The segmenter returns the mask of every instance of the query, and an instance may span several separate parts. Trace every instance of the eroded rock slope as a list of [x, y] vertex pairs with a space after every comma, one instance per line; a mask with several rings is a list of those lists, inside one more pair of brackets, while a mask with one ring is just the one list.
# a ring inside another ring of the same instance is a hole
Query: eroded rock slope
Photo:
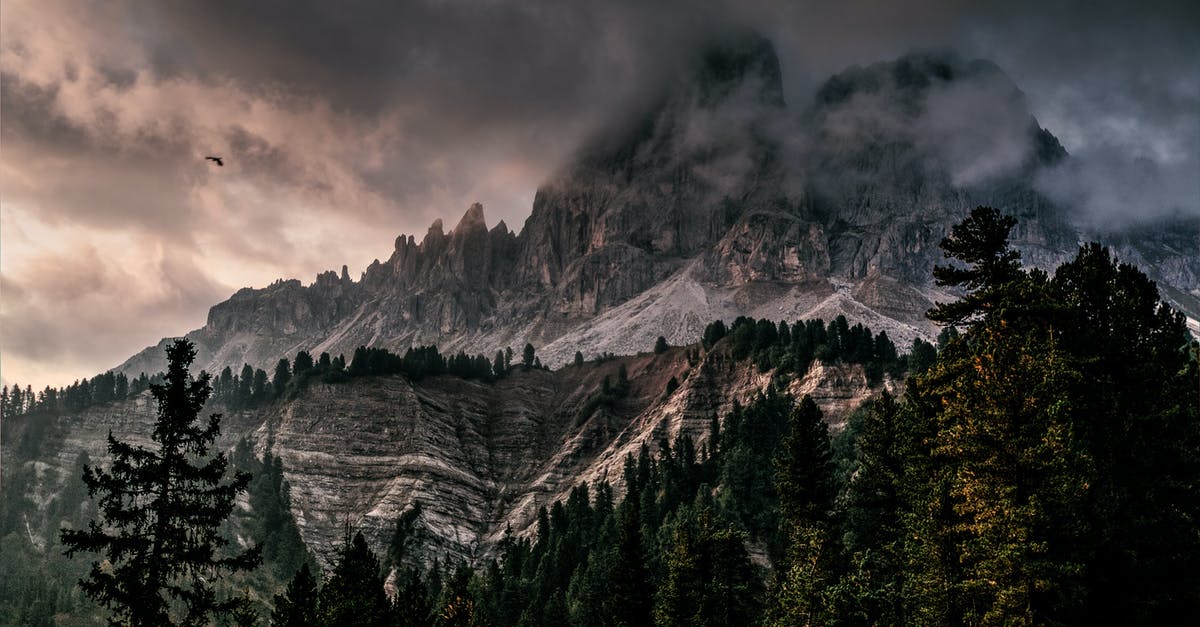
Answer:
[[[259, 452], [268, 447], [282, 459], [302, 537], [324, 562], [332, 556], [347, 523], [363, 530], [379, 549], [384, 547], [400, 514], [420, 502], [422, 510], [417, 526], [422, 557], [474, 560], [486, 556], [507, 530], [528, 534], [539, 507], [565, 497], [573, 486], [607, 480], [621, 493], [624, 458], [646, 444], [652, 452], [663, 438], [692, 437], [698, 449], [708, 440], [711, 417], [725, 415], [735, 400], [743, 403], [769, 383], [773, 374], [759, 372], [748, 360], [736, 361], [720, 346], [690, 366], [684, 347], [553, 370], [517, 370], [492, 384], [439, 375], [414, 383], [401, 376], [357, 378], [342, 384], [312, 383], [296, 395], [257, 411], [226, 412], [220, 445], [231, 449], [241, 437], [248, 438]], [[94, 461], [105, 460], [104, 442], [109, 431], [122, 438], [146, 444], [155, 413], [147, 393], [128, 401], [92, 408], [79, 415], [59, 418], [48, 445], [54, 453], [37, 461], [39, 481], [29, 489], [44, 503], [67, 481], [75, 481], [73, 465], [80, 450], [86, 450]], [[785, 381], [794, 394], [813, 394], [836, 429], [850, 410], [882, 389], [871, 387], [859, 366], [815, 366], [806, 376]], [[623, 366], [628, 373], [629, 392], [610, 406], [588, 403], [600, 393], [605, 377], [615, 383]], [[671, 395], [664, 391], [671, 376], [683, 382]]]

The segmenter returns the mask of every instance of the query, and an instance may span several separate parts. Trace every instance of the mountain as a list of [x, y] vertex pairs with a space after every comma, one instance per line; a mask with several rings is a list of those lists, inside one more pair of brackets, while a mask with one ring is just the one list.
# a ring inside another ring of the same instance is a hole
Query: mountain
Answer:
[[[931, 268], [942, 261], [938, 241], [977, 204], [988, 204], [1020, 218], [1013, 239], [1026, 264], [1049, 269], [1074, 254], [1080, 241], [1098, 237], [1157, 281], [1163, 296], [1195, 319], [1200, 318], [1200, 222], [1182, 219], [1110, 233], [1084, 231], [1073, 223], [1074, 207], [1058, 205], [1039, 191], [1039, 182], [1072, 160], [1057, 139], [1031, 115], [1024, 95], [996, 65], [945, 53], [926, 53], [848, 70], [826, 80], [807, 104], [789, 106], [783, 99], [780, 64], [770, 43], [757, 36], [724, 39], [701, 51], [677, 81], [646, 98], [634, 113], [598, 133], [537, 191], [530, 216], [518, 234], [502, 223], [488, 227], [482, 205], [472, 205], [450, 231], [438, 220], [421, 237], [400, 235], [386, 261], [375, 261], [356, 281], [347, 271], [322, 273], [308, 286], [294, 279], [239, 292], [210, 310], [206, 326], [186, 334], [200, 349], [196, 366], [213, 372], [247, 363], [266, 370], [301, 350], [350, 357], [360, 345], [403, 351], [415, 344], [436, 344], [443, 354], [462, 350], [487, 355], [530, 342], [550, 370], [520, 368], [490, 383], [453, 377], [356, 376], [340, 382], [310, 381], [255, 409], [208, 407], [224, 413], [222, 448], [243, 439], [278, 456], [291, 491], [290, 507], [307, 547], [328, 567], [348, 522], [364, 532], [374, 548], [386, 550], [402, 514], [419, 504], [416, 559], [482, 562], [508, 533], [530, 535], [540, 508], [567, 497], [574, 486], [606, 479], [621, 494], [625, 456], [686, 434], [702, 452], [713, 423], [777, 379], [794, 395], [812, 394], [836, 432], [853, 409], [886, 389], [899, 392], [904, 380], [869, 376], [861, 365], [816, 360], [802, 375], [775, 372], [719, 343], [710, 350], [694, 345], [708, 322], [745, 315], [767, 320], [833, 319], [840, 314], [889, 335], [903, 350], [913, 338], [937, 334], [922, 314], [936, 301], [954, 296], [932, 285]], [[3, 459], [28, 479], [25, 504], [0, 512], [40, 550], [36, 517], [56, 528], [54, 503], [75, 483], [79, 451], [103, 460], [106, 433], [145, 444], [154, 420], [153, 400], [143, 394], [58, 415], [5, 419]], [[119, 366], [126, 374], [155, 373], [163, 367], [161, 343]], [[673, 346], [664, 352], [646, 353], [661, 334]], [[578, 349], [590, 361], [567, 367]]]
[[[260, 289], [244, 289], [211, 309], [205, 326], [186, 335], [199, 346], [199, 363], [212, 372], [246, 363], [269, 370], [278, 359], [305, 350], [350, 355], [359, 344], [402, 350], [415, 343], [490, 355], [499, 349], [533, 343], [546, 364], [559, 366], [580, 350], [586, 355], [635, 352], [662, 335], [677, 343], [695, 338], [708, 320], [744, 315], [784, 319], [847, 315], [904, 342], [936, 333], [921, 315], [936, 300], [949, 296], [932, 286], [930, 270], [941, 259], [937, 243], [975, 204], [990, 204], [1021, 219], [1013, 238], [1028, 264], [1048, 268], [1070, 256], [1081, 240], [1101, 237], [1163, 285], [1164, 295], [1195, 318], [1200, 317], [1200, 223], [1143, 228], [1137, 236], [1084, 233], [1070, 224], [1070, 208], [1055, 205], [1038, 191], [1036, 180], [1070, 158], [1056, 138], [1032, 117], [1024, 95], [996, 65], [945, 53], [915, 54], [834, 75], [818, 89], [812, 102], [797, 109], [784, 104], [779, 61], [769, 41], [750, 34], [713, 43], [639, 112], [598, 134], [537, 191], [530, 216], [518, 235], [501, 222], [489, 229], [480, 204], [471, 206], [449, 233], [438, 219], [421, 238], [400, 235], [389, 258], [372, 263], [356, 282], [345, 271], [321, 273], [310, 286], [291, 279]], [[131, 375], [161, 369], [162, 344], [139, 353], [118, 368]]]

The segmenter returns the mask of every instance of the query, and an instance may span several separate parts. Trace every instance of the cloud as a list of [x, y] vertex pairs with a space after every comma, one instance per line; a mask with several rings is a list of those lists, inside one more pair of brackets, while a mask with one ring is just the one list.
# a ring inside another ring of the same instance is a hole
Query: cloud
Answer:
[[[88, 376], [115, 364], [114, 355], [131, 354], [157, 338], [201, 325], [206, 306], [228, 294], [231, 287], [211, 281], [190, 258], [147, 241], [96, 240], [82, 232], [69, 235], [72, 245], [62, 253], [45, 253], [19, 261], [0, 280], [4, 298], [0, 303], [0, 343], [4, 348], [5, 380], [38, 386]], [[121, 248], [121, 254], [115, 260], [96, 243]], [[128, 257], [136, 258], [137, 273], [129, 271]], [[58, 375], [49, 380], [39, 378], [52, 374]]]
[[1127, 146], [1109, 145], [1092, 147], [1057, 167], [1042, 174], [1037, 182], [1040, 190], [1053, 200], [1075, 211], [1081, 225], [1094, 231], [1112, 232], [1169, 219], [1198, 215], [1197, 206], [1200, 201], [1200, 179], [1195, 178], [1199, 167], [1194, 159], [1160, 161], [1138, 155]]
[[917, 125], [916, 133], [928, 151], [937, 153], [949, 167], [952, 181], [956, 186], [971, 187], [1015, 173], [1027, 164], [1032, 155], [1031, 126], [1036, 122], [1030, 117], [1024, 97], [1006, 76], [996, 71], [986, 72], [970, 81], [958, 81], [936, 88], [929, 94], [925, 109]]

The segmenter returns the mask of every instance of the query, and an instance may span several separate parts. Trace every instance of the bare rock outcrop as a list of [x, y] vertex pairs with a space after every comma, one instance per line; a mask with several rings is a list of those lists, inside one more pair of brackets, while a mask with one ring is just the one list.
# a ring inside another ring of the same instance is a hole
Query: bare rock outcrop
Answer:
[[[699, 449], [708, 439], [712, 417], [724, 418], [736, 401], [744, 404], [773, 380], [773, 373], [760, 371], [747, 360], [737, 361], [720, 345], [693, 365], [686, 354], [698, 346], [673, 347], [661, 354], [648, 353], [548, 371], [519, 369], [491, 384], [438, 375], [415, 383], [401, 376], [355, 378], [339, 385], [312, 382], [297, 394], [257, 410], [229, 412], [218, 405], [204, 411], [224, 411], [219, 446], [231, 450], [241, 438], [248, 438], [260, 453], [268, 447], [281, 458], [291, 493], [291, 506], [304, 540], [326, 566], [334, 556], [347, 523], [361, 530], [380, 551], [387, 544], [400, 514], [420, 503], [422, 512], [417, 523], [418, 555], [425, 559], [478, 561], [489, 556], [506, 531], [531, 533], [539, 507], [565, 498], [574, 486], [608, 480], [621, 495], [625, 455], [636, 454], [643, 445], [655, 452], [660, 441], [689, 436]], [[68, 481], [75, 481], [74, 462], [82, 450], [95, 462], [104, 461], [106, 434], [147, 445], [155, 414], [148, 392], [135, 398], [91, 408], [78, 415], [59, 417], [51, 428], [57, 435], [43, 458], [30, 462], [42, 469], [30, 492], [46, 502]], [[805, 376], [786, 380], [787, 389], [797, 396], [811, 393], [836, 431], [850, 411], [883, 389], [869, 384], [860, 366], [816, 364]], [[611, 404], [592, 404], [607, 378], [615, 381], [622, 366], [628, 372], [628, 393]], [[670, 394], [665, 390], [672, 376], [683, 383]], [[12, 463], [11, 448], [5, 448], [5, 463]], [[898, 384], [889, 380], [882, 385], [895, 391]]]

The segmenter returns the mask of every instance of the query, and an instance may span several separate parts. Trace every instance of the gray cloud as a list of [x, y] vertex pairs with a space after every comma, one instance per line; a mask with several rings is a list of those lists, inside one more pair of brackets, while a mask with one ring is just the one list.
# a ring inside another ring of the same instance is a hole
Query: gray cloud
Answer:
[[[133, 349], [202, 321], [205, 309], [232, 288], [339, 267], [363, 268], [375, 255], [386, 255], [397, 232], [421, 233], [433, 218], [455, 219], [470, 202], [483, 202], [491, 219], [518, 226], [527, 214], [534, 191], [587, 137], [639, 106], [671, 80], [697, 41], [726, 28], [751, 28], [769, 35], [781, 53], [786, 97], [795, 110], [808, 105], [815, 85], [846, 66], [894, 58], [915, 48], [953, 47], [967, 57], [992, 58], [1021, 86], [1041, 124], [1061, 138], [1077, 162], [1043, 182], [1046, 190], [1094, 220], [1200, 212], [1200, 115], [1200, 6], [1185, 2], [1014, 3], [937, 0], [824, 3], [738, 2], [350, 2], [75, 3], [15, 0], [0, 5], [0, 45], [2, 261], [4, 378], [61, 383], [117, 363]], [[994, 114], [999, 128], [973, 129], [962, 112], [991, 107], [1009, 95], [981, 89], [941, 93], [915, 132], [934, 143], [965, 184], [1001, 173], [1019, 161], [1027, 147], [999, 131], [1023, 122]], [[744, 111], [722, 111], [679, 131], [706, 142], [749, 122]], [[736, 146], [699, 174], [717, 184], [749, 166]], [[226, 168], [213, 168], [200, 159], [215, 152], [228, 157]]]
[[230, 287], [212, 282], [187, 256], [165, 254], [160, 250], [140, 250], [141, 264], [135, 274], [105, 256], [95, 247], [84, 244], [61, 254], [42, 255], [22, 265], [17, 280], [0, 276], [0, 290], [4, 295], [4, 306], [0, 314], [0, 345], [4, 346], [6, 363], [28, 361], [24, 369], [14, 376], [11, 367], [5, 374], [6, 381], [38, 384], [67, 382], [61, 373], [79, 372], [69, 377], [87, 376], [113, 364], [114, 355], [129, 355], [162, 336], [171, 335], [202, 322], [207, 306], [228, 295]]

